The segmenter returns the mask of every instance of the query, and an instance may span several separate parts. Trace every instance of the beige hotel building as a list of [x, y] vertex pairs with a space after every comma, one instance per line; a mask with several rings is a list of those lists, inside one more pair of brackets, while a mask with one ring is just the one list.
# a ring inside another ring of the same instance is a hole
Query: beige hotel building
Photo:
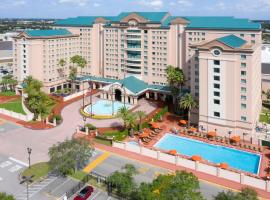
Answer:
[[[173, 16], [166, 12], [124, 12], [116, 16], [95, 16], [70, 18], [56, 21], [53, 30], [28, 30], [15, 37], [14, 48], [14, 75], [21, 82], [26, 76], [31, 75], [44, 83], [44, 89], [49, 93], [69, 86], [67, 82], [71, 56], [79, 54], [87, 60], [87, 66], [82, 70], [82, 74], [111, 79], [122, 79], [126, 76], [132, 75], [148, 84], [166, 86], [166, 71], [168, 64], [183, 69], [186, 77], [185, 86], [199, 102], [199, 108], [193, 116], [193, 121], [198, 122], [201, 129], [207, 131], [216, 131], [220, 134], [249, 134], [245, 138], [255, 137], [255, 128], [261, 108], [261, 25], [246, 19], [227, 17], [197, 17]], [[63, 67], [58, 65], [59, 59], [63, 59], [68, 63]]]

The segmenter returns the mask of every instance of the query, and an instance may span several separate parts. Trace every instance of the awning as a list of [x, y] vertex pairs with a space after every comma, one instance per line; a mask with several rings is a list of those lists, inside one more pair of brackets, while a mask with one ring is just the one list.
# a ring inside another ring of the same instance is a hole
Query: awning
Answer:
[[212, 131], [210, 132], [209, 133], [208, 131], [207, 136], [212, 137], [214, 137], [218, 134], [216, 132]]
[[202, 157], [198, 155], [194, 155], [190, 158], [194, 161], [201, 161], [202, 159]]
[[223, 169], [226, 169], [230, 166], [226, 163], [221, 163], [220, 162], [219, 167]]

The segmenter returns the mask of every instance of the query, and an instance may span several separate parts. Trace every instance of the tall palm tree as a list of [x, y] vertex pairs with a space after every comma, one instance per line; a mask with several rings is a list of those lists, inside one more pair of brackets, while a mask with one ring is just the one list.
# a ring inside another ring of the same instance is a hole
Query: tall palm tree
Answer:
[[61, 68], [59, 68], [59, 72], [60, 72], [62, 76], [63, 74], [63, 68], [66, 64], [66, 61], [64, 59], [60, 59], [58, 63], [59, 66], [60, 64]]
[[146, 115], [146, 113], [145, 112], [140, 110], [141, 111], [137, 111], [136, 114], [139, 119], [139, 130], [143, 129], [142, 128], [142, 120]]
[[190, 126], [190, 115], [191, 109], [195, 108], [197, 105], [197, 103], [193, 97], [189, 92], [188, 94], [187, 94], [182, 98], [181, 98], [179, 103], [180, 107], [181, 108], [187, 110], [188, 110], [188, 126]]
[[130, 111], [124, 106], [123, 106], [119, 108], [118, 111], [117, 116], [123, 120], [124, 126], [126, 129], [127, 125], [127, 119]]
[[81, 69], [81, 74], [82, 76], [82, 71], [85, 66], [86, 66], [87, 62], [83, 57], [79, 57], [78, 61], [78, 65]]

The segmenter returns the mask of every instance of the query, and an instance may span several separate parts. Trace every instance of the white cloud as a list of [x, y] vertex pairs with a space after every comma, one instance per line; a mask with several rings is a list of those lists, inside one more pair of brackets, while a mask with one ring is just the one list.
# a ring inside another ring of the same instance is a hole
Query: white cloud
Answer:
[[192, 0], [178, 0], [177, 2], [180, 6], [185, 7], [189, 7], [193, 5], [194, 4], [190, 1]]
[[253, 12], [268, 11], [270, 8], [270, 0], [256, 0], [255, 2], [252, 0], [245, 0], [240, 3], [237, 3], [235, 7], [238, 11], [247, 12]]
[[79, 6], [82, 7], [88, 4], [89, 2], [89, 0], [58, 0], [58, 3], [62, 4], [65, 3], [71, 3]]
[[101, 4], [96, 2], [92, 5], [95, 7], [97, 7], [101, 6]]
[[218, 10], [219, 9], [222, 10], [226, 10], [227, 7], [226, 6], [224, 2], [218, 2], [216, 6]]
[[25, 0], [14, 0], [12, 1], [6, 0], [2, 1], [0, 4], [0, 8], [8, 8], [13, 7], [22, 6], [27, 4], [27, 1]]
[[154, 9], [158, 9], [162, 8], [164, 4], [163, 1], [164, 0], [141, 0], [139, 3], [142, 5], [146, 6], [151, 7]]

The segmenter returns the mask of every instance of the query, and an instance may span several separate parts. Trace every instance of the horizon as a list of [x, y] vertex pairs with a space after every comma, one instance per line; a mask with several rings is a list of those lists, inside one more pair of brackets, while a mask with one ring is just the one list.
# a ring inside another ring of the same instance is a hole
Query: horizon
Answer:
[[11, 2], [7, 0], [2, 0], [0, 7], [0, 18], [3, 19], [9, 18], [10, 19], [61, 19], [70, 17], [85, 16], [93, 16], [97, 15], [102, 16], [111, 16], [117, 15], [121, 12], [133, 12], [165, 11], [175, 16], [233, 16], [239, 18], [246, 18], [254, 20], [269, 20], [270, 16], [269, 12], [270, 8], [270, 0], [257, 0], [255, 4], [253, 0], [239, 0], [236, 2], [232, 0], [221, 0], [217, 1], [213, 0], [205, 0], [202, 6], [202, 1], [198, 0], [137, 0], [139, 1], [132, 0], [108, 0], [104, 2], [100, 0], [27, 0], [15, 0]]

